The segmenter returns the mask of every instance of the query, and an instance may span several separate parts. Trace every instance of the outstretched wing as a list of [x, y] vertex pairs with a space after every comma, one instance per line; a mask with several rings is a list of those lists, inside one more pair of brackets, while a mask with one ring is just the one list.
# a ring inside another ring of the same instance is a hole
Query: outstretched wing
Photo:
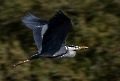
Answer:
[[66, 52], [65, 43], [65, 39], [67, 34], [70, 29], [71, 29], [72, 25], [71, 19], [66, 16], [59, 10], [49, 21], [48, 24], [48, 28], [43, 37], [42, 48], [41, 54], [42, 53], [44, 55], [49, 57], [50, 56], [58, 56]]
[[47, 29], [48, 28], [47, 23], [47, 21], [36, 17], [33, 15], [29, 13], [27, 14], [22, 18], [22, 22], [29, 28], [33, 30], [33, 34], [36, 46], [37, 46], [39, 54], [41, 52], [42, 46], [42, 37]]

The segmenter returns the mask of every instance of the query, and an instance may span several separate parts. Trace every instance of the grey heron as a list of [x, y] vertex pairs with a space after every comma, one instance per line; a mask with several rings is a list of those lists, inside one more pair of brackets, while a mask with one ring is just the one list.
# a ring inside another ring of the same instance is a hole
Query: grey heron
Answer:
[[85, 46], [73, 46], [75, 45], [66, 46], [65, 41], [68, 31], [72, 28], [73, 24], [70, 18], [69, 18], [60, 10], [58, 10], [54, 16], [47, 21], [43, 19], [39, 18], [35, 16], [30, 13], [26, 14], [22, 19], [22, 21], [26, 26], [26, 27], [30, 28], [33, 32], [33, 35], [35, 43], [38, 49], [38, 53], [31, 56], [28, 60], [23, 61], [19, 61], [16, 65], [13, 66], [21, 65], [20, 64], [31, 61], [31, 60], [44, 57], [51, 58], [70, 58], [75, 56], [76, 55], [76, 51], [81, 49], [85, 49], [89, 47]]

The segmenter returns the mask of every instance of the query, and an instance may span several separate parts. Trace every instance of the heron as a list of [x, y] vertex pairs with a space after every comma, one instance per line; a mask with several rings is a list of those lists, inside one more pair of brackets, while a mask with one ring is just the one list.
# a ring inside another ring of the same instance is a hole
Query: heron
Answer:
[[45, 57], [46, 58], [71, 58], [75, 56], [76, 55], [76, 51], [81, 49], [85, 49], [89, 47], [85, 46], [78, 46], [72, 45], [66, 46], [66, 37], [69, 31], [73, 26], [74, 25], [71, 19], [64, 14], [61, 10], [58, 10], [48, 21], [37, 17], [31, 14], [32, 13], [28, 13], [22, 18], [22, 22], [26, 25], [26, 27], [30, 28], [33, 32], [33, 37], [38, 50], [38, 53], [37, 54], [33, 54], [29, 59], [22, 61], [20, 61], [16, 64], [13, 66], [17, 66], [19, 65], [30, 61], [34, 59]]

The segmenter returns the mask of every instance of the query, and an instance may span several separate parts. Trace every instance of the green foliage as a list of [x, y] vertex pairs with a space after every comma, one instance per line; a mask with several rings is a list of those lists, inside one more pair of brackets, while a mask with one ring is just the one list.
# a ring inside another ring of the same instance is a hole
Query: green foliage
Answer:
[[[119, 71], [120, 65], [120, 48], [119, 44], [120, 38], [120, 32], [119, 34], [120, 28], [120, 11], [119, 13], [120, 7], [120, 1], [118, 0], [63, 0], [11, 0], [0, 0], [0, 55], [0, 81], [119, 81], [120, 79], [120, 69]], [[69, 33], [67, 39], [67, 45], [73, 44], [78, 45], [84, 45], [89, 46], [89, 49], [85, 50], [81, 50], [77, 52], [77, 54], [75, 58], [66, 59], [50, 59], [44, 58], [38, 59], [15, 68], [13, 66], [14, 62], [15, 63], [19, 60], [23, 60], [28, 58], [31, 55], [37, 52], [37, 49], [34, 43], [32, 32], [31, 30], [25, 27], [21, 21], [21, 18], [28, 12], [30, 12], [35, 15], [41, 18], [48, 20], [58, 9], [60, 9], [68, 16], [72, 19], [74, 23], [74, 27], [73, 28]]]

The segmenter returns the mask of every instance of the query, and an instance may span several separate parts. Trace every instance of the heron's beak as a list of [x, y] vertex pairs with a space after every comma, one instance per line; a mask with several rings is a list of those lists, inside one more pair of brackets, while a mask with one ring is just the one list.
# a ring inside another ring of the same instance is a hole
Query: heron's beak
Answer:
[[22, 64], [30, 61], [31, 60], [23, 60], [25, 61], [20, 61], [16, 64], [13, 66], [15, 67]]
[[78, 46], [79, 49], [86, 49], [90, 47], [84, 46]]

